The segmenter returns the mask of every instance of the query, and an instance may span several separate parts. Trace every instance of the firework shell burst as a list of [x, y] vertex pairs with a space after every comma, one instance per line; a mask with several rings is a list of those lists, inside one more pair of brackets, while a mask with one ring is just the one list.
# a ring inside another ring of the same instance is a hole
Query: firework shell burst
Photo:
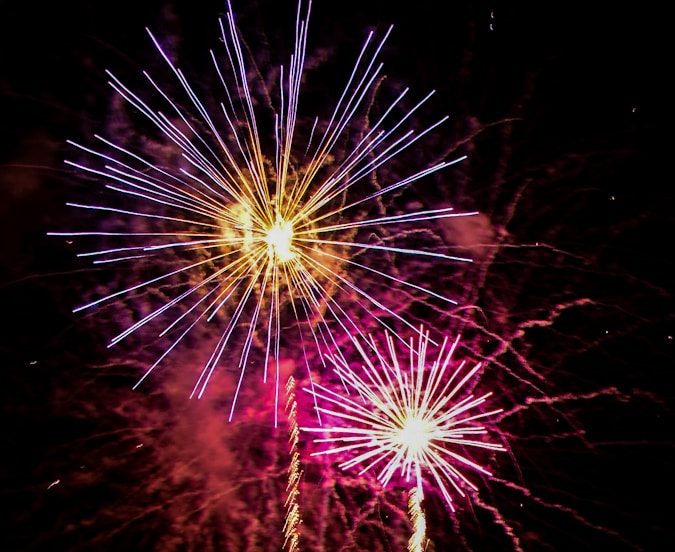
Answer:
[[485, 476], [492, 475], [487, 469], [471, 459], [470, 450], [504, 451], [505, 447], [486, 438], [488, 430], [485, 424], [502, 409], [486, 410], [485, 405], [492, 393], [474, 396], [471, 390], [480, 374], [481, 362], [469, 367], [467, 361], [457, 362], [452, 358], [460, 341], [459, 336], [451, 343], [446, 336], [433, 361], [428, 357], [429, 333], [421, 329], [415, 348], [412, 338], [404, 358], [400, 358], [392, 335], [386, 334], [386, 348], [382, 351], [372, 336], [364, 348], [355, 338], [354, 342], [363, 362], [360, 369], [351, 368], [341, 357], [329, 357], [350, 396], [318, 384], [313, 389], [304, 389], [321, 401], [320, 411], [335, 420], [335, 425], [320, 427], [304, 427], [304, 431], [329, 435], [313, 441], [323, 448], [312, 455], [337, 455], [343, 459], [339, 466], [344, 469], [359, 468], [359, 475], [377, 471], [377, 478], [385, 487], [396, 477], [422, 499], [425, 481], [440, 492], [450, 509], [454, 511], [452, 492], [465, 497], [467, 491], [476, 492], [479, 488], [464, 474], [469, 470]]
[[[463, 159], [436, 162], [379, 184], [378, 173], [421, 144], [447, 117], [415, 130], [415, 117], [434, 92], [410, 101], [406, 87], [382, 108], [373, 110], [373, 99], [383, 79], [380, 55], [391, 28], [378, 38], [369, 32], [335, 105], [326, 117], [299, 117], [311, 3], [298, 2], [294, 47], [288, 66], [280, 66], [275, 86], [276, 106], [266, 111], [255, 90], [267, 89], [254, 63], [248, 60], [230, 5], [220, 27], [225, 52], [210, 52], [221, 95], [217, 109], [211, 109], [216, 91], [202, 96], [149, 30], [150, 37], [171, 73], [178, 91], [173, 95], [145, 70], [146, 91], [137, 94], [109, 71], [109, 85], [140, 115], [139, 129], [149, 128], [175, 155], [158, 159], [146, 141], [136, 136], [123, 142], [96, 135], [97, 148], [72, 142], [84, 159], [66, 163], [106, 185], [106, 201], [68, 204], [94, 214], [119, 218], [124, 222], [92, 231], [54, 232], [69, 239], [101, 239], [106, 246], [80, 253], [98, 265], [127, 264], [143, 275], [132, 284], [92, 298], [77, 308], [77, 312], [121, 300], [132, 302], [159, 286], [173, 290], [111, 339], [111, 347], [143, 329], [155, 328], [168, 345], [142, 376], [139, 385], [199, 323], [219, 321], [218, 341], [196, 380], [192, 394], [201, 397], [226, 351], [236, 347], [239, 376], [229, 415], [231, 419], [252, 350], [265, 351], [262, 379], [275, 378], [278, 407], [280, 378], [279, 364], [282, 327], [297, 325], [310, 383], [308, 349], [336, 348], [335, 329], [347, 334], [362, 333], [354, 319], [365, 317], [389, 329], [392, 320], [417, 329], [391, 305], [384, 304], [366, 282], [398, 288], [453, 305], [456, 301], [396, 275], [391, 258], [434, 262], [470, 261], [450, 254], [437, 243], [425, 248], [418, 232], [428, 220], [473, 215], [448, 208], [385, 211], [381, 198], [395, 196], [404, 188]], [[408, 234], [417, 234], [415, 247], [402, 243]]]

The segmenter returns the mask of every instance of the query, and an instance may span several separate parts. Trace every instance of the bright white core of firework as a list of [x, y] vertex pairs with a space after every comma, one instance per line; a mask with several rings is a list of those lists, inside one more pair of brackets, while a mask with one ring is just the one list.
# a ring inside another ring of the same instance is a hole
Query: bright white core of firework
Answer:
[[268, 231], [264, 239], [268, 246], [268, 253], [271, 260], [283, 263], [296, 257], [292, 247], [292, 242], [294, 234], [292, 224], [282, 219], [278, 219]]
[[405, 447], [408, 456], [418, 456], [424, 453], [433, 437], [434, 433], [433, 425], [423, 418], [413, 416], [404, 420], [394, 439], [397, 445]]

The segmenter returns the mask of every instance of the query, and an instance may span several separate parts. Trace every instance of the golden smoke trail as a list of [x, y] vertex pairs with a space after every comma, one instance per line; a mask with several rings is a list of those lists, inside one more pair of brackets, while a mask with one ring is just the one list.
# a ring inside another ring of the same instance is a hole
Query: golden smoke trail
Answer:
[[295, 380], [291, 375], [286, 385], [286, 412], [289, 424], [288, 429], [291, 459], [288, 474], [288, 481], [286, 489], [287, 497], [285, 502], [286, 512], [284, 526], [284, 549], [288, 552], [296, 552], [300, 551], [298, 529], [302, 521], [298, 502], [299, 490], [299, 484], [302, 473], [300, 466], [298, 447], [298, 440], [299, 430], [296, 417], [297, 413], [297, 402], [295, 396]]
[[408, 543], [408, 552], [423, 552], [426, 548], [428, 541], [426, 537], [426, 520], [421, 505], [422, 496], [417, 488], [413, 487], [409, 492], [408, 511], [411, 523], [413, 527], [413, 532]]

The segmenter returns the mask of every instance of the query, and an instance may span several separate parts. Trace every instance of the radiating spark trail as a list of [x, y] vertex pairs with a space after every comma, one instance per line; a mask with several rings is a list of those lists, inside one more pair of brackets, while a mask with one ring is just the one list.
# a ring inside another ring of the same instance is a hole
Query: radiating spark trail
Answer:
[[370, 337], [368, 352], [356, 338], [354, 342], [363, 363], [361, 370], [352, 369], [342, 358], [328, 356], [336, 372], [354, 395], [346, 396], [320, 384], [305, 390], [323, 403], [319, 410], [336, 421], [337, 425], [320, 427], [302, 427], [304, 431], [329, 435], [315, 439], [315, 443], [328, 444], [327, 448], [312, 455], [337, 455], [345, 459], [338, 465], [344, 469], [360, 466], [360, 475], [379, 465], [378, 479], [385, 487], [398, 474], [409, 485], [412, 479], [418, 501], [423, 499], [423, 476], [427, 476], [428, 483], [440, 492], [450, 508], [454, 508], [449, 488], [462, 497], [468, 489], [473, 492], [479, 490], [463, 473], [468, 469], [487, 476], [492, 474], [468, 456], [468, 449], [483, 449], [491, 451], [505, 451], [504, 446], [480, 438], [488, 434], [488, 429], [481, 423], [500, 413], [501, 409], [486, 411], [481, 408], [492, 393], [487, 393], [477, 397], [466, 390], [481, 368], [481, 362], [468, 369], [465, 360], [456, 365], [453, 356], [459, 343], [459, 336], [451, 343], [445, 338], [434, 360], [428, 359], [429, 332], [421, 328], [416, 347], [412, 338], [404, 357], [399, 357], [393, 337], [386, 333], [386, 350], [382, 352], [374, 339]]
[[421, 504], [421, 497], [416, 488], [412, 488], [409, 493], [408, 510], [411, 523], [413, 527], [413, 532], [409, 540], [408, 547], [408, 552], [424, 552], [427, 546], [426, 529], [426, 522], [423, 510]]
[[287, 498], [285, 502], [286, 512], [283, 530], [284, 534], [284, 548], [289, 552], [296, 552], [300, 551], [299, 536], [299, 530], [302, 520], [298, 499], [300, 494], [299, 485], [302, 474], [300, 464], [298, 446], [299, 430], [297, 420], [297, 402], [295, 396], [296, 385], [293, 376], [289, 376], [286, 386], [286, 411], [289, 427], [290, 463], [288, 473], [288, 481], [286, 489]]
[[[144, 380], [199, 322], [225, 321], [213, 353], [201, 372], [192, 394], [200, 398], [227, 348], [238, 346], [240, 376], [229, 412], [233, 414], [254, 340], [266, 343], [263, 381], [267, 381], [268, 359], [275, 368], [275, 426], [279, 408], [279, 358], [283, 326], [292, 323], [309, 328], [318, 352], [320, 344], [331, 345], [334, 322], [347, 333], [355, 333], [355, 317], [367, 316], [402, 340], [378, 312], [384, 312], [417, 331], [414, 325], [359, 284], [359, 270], [376, 276], [374, 286], [389, 287], [393, 281], [425, 297], [456, 303], [453, 299], [371, 266], [378, 255], [439, 262], [471, 261], [445, 252], [405, 247], [398, 243], [406, 234], [395, 229], [417, 228], [437, 219], [474, 215], [443, 208], [389, 214], [381, 210], [380, 198], [413, 184], [464, 159], [442, 161], [395, 178], [372, 191], [367, 179], [396, 159], [447, 120], [446, 116], [419, 130], [412, 128], [413, 118], [434, 92], [404, 108], [408, 88], [387, 104], [372, 126], [361, 128], [384, 67], [378, 59], [391, 28], [379, 39], [370, 31], [328, 120], [313, 117], [309, 141], [302, 142], [305, 118], [298, 117], [311, 2], [298, 1], [294, 48], [288, 66], [282, 66], [277, 84], [279, 104], [269, 122], [255, 98], [255, 85], [266, 86], [251, 76], [231, 5], [219, 26], [225, 51], [222, 61], [212, 50], [211, 57], [223, 97], [213, 111], [149, 30], [150, 38], [178, 84], [182, 99], [175, 98], [144, 70], [150, 92], [161, 96], [159, 109], [107, 70], [110, 86], [149, 123], [181, 158], [179, 162], [155, 159], [151, 151], [95, 135], [101, 149], [68, 142], [83, 152], [90, 162], [67, 161], [73, 168], [103, 181], [107, 190], [121, 205], [94, 202], [70, 203], [72, 207], [120, 217], [129, 230], [60, 232], [53, 235], [72, 237], [100, 236], [128, 242], [80, 254], [94, 259], [94, 264], [144, 263], [155, 271], [132, 284], [77, 306], [75, 313], [160, 286], [179, 289], [112, 339], [111, 346], [164, 319], [161, 335], [178, 334], [140, 380]], [[273, 127], [270, 137], [263, 134], [263, 119]], [[344, 310], [339, 303], [346, 299], [356, 308]]]

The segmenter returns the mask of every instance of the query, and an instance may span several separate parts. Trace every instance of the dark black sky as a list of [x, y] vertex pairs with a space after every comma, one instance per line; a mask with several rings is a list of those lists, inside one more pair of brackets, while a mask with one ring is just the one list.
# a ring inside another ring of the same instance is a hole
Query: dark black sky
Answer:
[[[501, 507], [525, 550], [672, 550], [675, 544], [670, 488], [673, 484], [673, 402], [675, 327], [673, 320], [673, 192], [669, 142], [669, 99], [668, 15], [649, 2], [598, 7], [590, 3], [542, 2], [536, 7], [503, 2], [454, 2], [443, 8], [429, 0], [406, 3], [317, 1], [311, 25], [309, 51], [315, 53], [326, 95], [333, 99], [366, 29], [396, 25], [383, 57], [392, 83], [410, 83], [417, 92], [438, 89], [432, 110], [453, 115], [445, 139], [470, 156], [451, 191], [432, 191], [429, 202], [449, 201], [486, 214], [484, 229], [450, 229], [450, 242], [468, 247], [484, 272], [465, 274], [465, 299], [484, 308], [485, 324], [547, 377], [547, 393], [572, 413], [569, 427], [549, 439], [551, 410], [531, 408], [504, 423], [520, 468], [503, 467], [503, 478], [524, 482], [533, 496], [498, 488], [483, 498]], [[91, 272], [62, 241], [46, 237], [46, 232], [70, 226], [78, 216], [63, 203], [87, 190], [63, 164], [67, 139], [85, 139], [111, 124], [112, 96], [103, 71], [108, 67], [132, 83], [142, 68], [163, 73], [143, 28], [149, 25], [179, 56], [181, 66], [197, 79], [208, 70], [207, 50], [217, 41], [216, 17], [224, 12], [221, 2], [98, 2], [81, 0], [47, 3], [1, 2], [0, 7], [0, 297], [5, 321], [0, 335], [2, 442], [0, 488], [3, 509], [0, 550], [235, 550], [233, 538], [218, 537], [251, 526], [264, 509], [241, 507], [257, 495], [238, 496], [232, 516], [244, 524], [228, 528], [226, 515], [206, 516], [199, 521], [184, 512], [214, 510], [206, 482], [198, 507], [187, 503], [194, 476], [163, 478], [191, 446], [168, 434], [176, 401], [174, 386], [134, 395], [129, 391], [139, 360], [104, 349], [109, 334], [95, 318], [70, 314], [85, 288], [108, 283], [109, 273]], [[234, 2], [244, 36], [263, 64], [286, 59], [295, 7], [284, 2]], [[478, 550], [508, 550], [508, 542], [483, 510], [464, 519], [465, 546]], [[463, 545], [439, 508], [432, 509], [430, 524], [437, 550], [458, 549]], [[527, 400], [527, 389], [508, 388], [508, 405]], [[308, 105], [320, 104], [323, 92], [315, 80]], [[141, 441], [154, 450], [139, 460], [134, 449]], [[488, 261], [477, 241], [500, 249]], [[506, 366], [521, 362], [511, 353], [498, 356]], [[540, 242], [548, 245], [544, 252], [528, 246]]]

